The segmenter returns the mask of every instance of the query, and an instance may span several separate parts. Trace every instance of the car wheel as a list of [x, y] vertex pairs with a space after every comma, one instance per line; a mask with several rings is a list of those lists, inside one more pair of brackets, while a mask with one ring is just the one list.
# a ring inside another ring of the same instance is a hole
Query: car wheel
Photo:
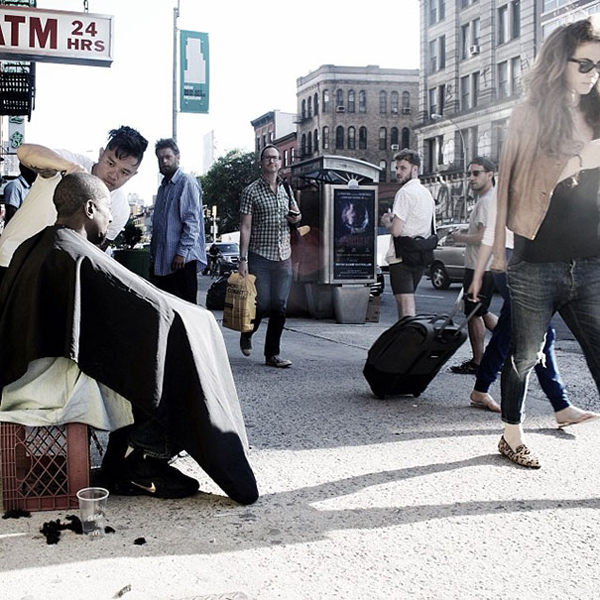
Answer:
[[441, 263], [434, 263], [431, 267], [430, 272], [431, 282], [434, 288], [439, 290], [443, 290], [448, 288], [450, 284], [450, 279], [444, 267]]

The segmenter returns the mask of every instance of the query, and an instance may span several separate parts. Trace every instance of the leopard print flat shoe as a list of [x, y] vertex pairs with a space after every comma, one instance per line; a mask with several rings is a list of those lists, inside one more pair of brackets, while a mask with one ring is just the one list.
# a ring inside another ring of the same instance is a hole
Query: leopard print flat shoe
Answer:
[[498, 445], [498, 451], [503, 455], [513, 462], [522, 466], [535, 469], [539, 469], [541, 465], [537, 456], [533, 453], [523, 444], [519, 445], [516, 450], [513, 450], [502, 435]]

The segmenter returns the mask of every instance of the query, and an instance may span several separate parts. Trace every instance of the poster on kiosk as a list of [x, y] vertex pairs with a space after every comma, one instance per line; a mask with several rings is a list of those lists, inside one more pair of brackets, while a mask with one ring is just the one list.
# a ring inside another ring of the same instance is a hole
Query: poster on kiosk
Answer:
[[326, 185], [325, 192], [324, 230], [325, 234], [325, 264], [322, 272], [325, 280], [321, 283], [336, 284], [370, 284], [376, 280], [376, 239], [378, 211], [377, 186]]

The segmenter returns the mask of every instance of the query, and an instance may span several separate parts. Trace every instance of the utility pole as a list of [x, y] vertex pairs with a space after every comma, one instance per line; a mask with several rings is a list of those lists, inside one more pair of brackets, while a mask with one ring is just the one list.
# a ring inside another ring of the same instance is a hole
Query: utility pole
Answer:
[[173, 76], [172, 115], [172, 136], [173, 140], [177, 141], [177, 98], [178, 94], [177, 81], [177, 74], [178, 63], [177, 59], [178, 53], [178, 37], [177, 20], [179, 16], [180, 0], [177, 0], [177, 5], [173, 10]]

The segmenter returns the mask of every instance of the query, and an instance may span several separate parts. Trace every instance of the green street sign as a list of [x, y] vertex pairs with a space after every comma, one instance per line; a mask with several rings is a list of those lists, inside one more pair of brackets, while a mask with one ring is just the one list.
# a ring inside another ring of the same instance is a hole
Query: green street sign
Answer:
[[191, 113], [208, 113], [209, 101], [209, 51], [208, 34], [181, 30], [180, 35], [180, 111]]

